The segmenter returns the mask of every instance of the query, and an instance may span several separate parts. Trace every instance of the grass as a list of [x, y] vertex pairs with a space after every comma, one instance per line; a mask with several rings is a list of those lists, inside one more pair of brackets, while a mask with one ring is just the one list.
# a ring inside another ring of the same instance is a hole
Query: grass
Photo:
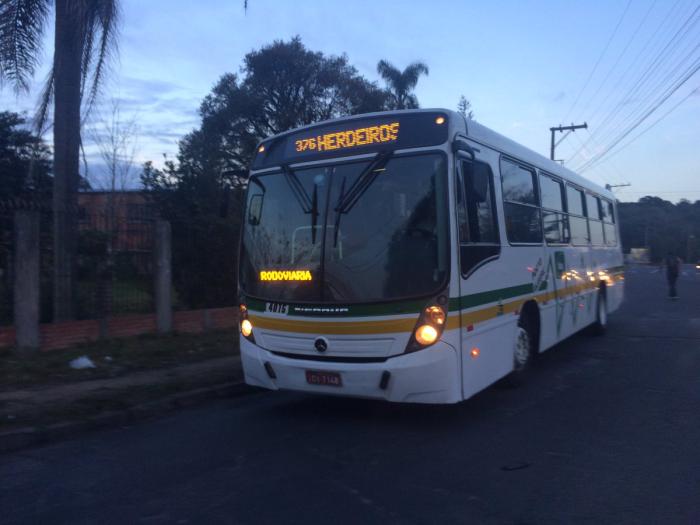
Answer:
[[[112, 297], [111, 306], [112, 314], [139, 313], [145, 313], [153, 310], [153, 300], [151, 292], [151, 283], [147, 280], [117, 280], [112, 283]], [[85, 280], [77, 283], [79, 309], [83, 317], [88, 318], [98, 310], [97, 281]]]
[[[52, 351], [29, 356], [17, 356], [9, 350], [0, 351], [0, 391], [44, 385], [49, 385], [120, 376], [135, 371], [165, 368], [201, 361], [212, 358], [235, 355], [238, 351], [238, 336], [236, 330], [223, 330], [199, 334], [176, 334], [164, 336], [150, 335], [130, 338], [107, 340], [75, 346], [69, 349]], [[83, 355], [88, 356], [97, 366], [93, 369], [73, 370], [69, 365], [70, 361]]]

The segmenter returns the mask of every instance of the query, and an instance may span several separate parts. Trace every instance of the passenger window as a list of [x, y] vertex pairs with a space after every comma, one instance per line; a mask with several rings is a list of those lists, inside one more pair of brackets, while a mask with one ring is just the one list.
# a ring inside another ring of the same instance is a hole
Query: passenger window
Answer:
[[571, 186], [567, 186], [567, 195], [568, 213], [583, 216], [584, 216], [583, 197], [583, 193], [579, 190]]
[[569, 241], [569, 233], [568, 218], [564, 212], [565, 211], [563, 195], [564, 188], [562, 183], [546, 175], [542, 174], [540, 177], [540, 189], [542, 205], [542, 211], [545, 240], [550, 244], [567, 244]]
[[613, 203], [606, 199], [602, 199], [601, 206], [604, 224], [603, 224], [605, 244], [609, 246], [615, 246], [617, 243], [616, 230], [614, 222], [614, 210]]
[[501, 160], [501, 176], [503, 191], [503, 199], [512, 202], [537, 206], [538, 205], [534, 181], [535, 177], [534, 172], [507, 160]]
[[599, 199], [591, 194], [586, 194], [587, 202], [587, 216], [592, 219], [601, 220], [600, 206]]
[[540, 178], [541, 203], [543, 208], [558, 211], [564, 211], [563, 200], [563, 187], [562, 183], [546, 175], [541, 175]]
[[540, 210], [538, 204], [534, 171], [502, 158], [501, 165], [501, 177], [503, 193], [505, 223], [508, 239], [512, 243], [541, 244], [543, 235]]
[[599, 198], [590, 194], [586, 194], [587, 214], [589, 221], [589, 232], [591, 245], [600, 246], [605, 245], [604, 236], [604, 229], [601, 220], [601, 208]]
[[582, 191], [567, 185], [567, 204], [569, 215], [569, 222], [571, 243], [575, 245], [587, 245], [589, 241], [588, 222], [584, 213], [584, 195]]
[[460, 167], [457, 191], [460, 240], [460, 252], [461, 270], [463, 274], [467, 274], [484, 261], [500, 254], [500, 244], [496, 214], [492, 172], [488, 164], [480, 162], [461, 161]]
[[615, 223], [614, 217], [613, 204], [606, 199], [602, 199], [603, 220], [608, 223]]

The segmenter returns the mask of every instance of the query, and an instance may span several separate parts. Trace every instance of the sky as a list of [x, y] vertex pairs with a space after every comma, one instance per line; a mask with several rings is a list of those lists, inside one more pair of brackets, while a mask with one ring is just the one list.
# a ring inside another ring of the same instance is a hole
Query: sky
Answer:
[[[462, 93], [471, 101], [477, 121], [549, 157], [550, 127], [587, 121], [589, 128], [567, 135], [557, 147], [556, 159], [563, 159], [567, 167], [577, 169], [606, 149], [687, 76], [688, 80], [626, 137], [600, 162], [580, 172], [599, 184], [632, 183], [615, 191], [621, 200], [634, 200], [649, 193], [675, 202], [681, 198], [700, 200], [700, 55], [700, 1], [691, 0], [452, 1], [322, 1], [249, 0], [247, 13], [241, 0], [209, 0], [195, 3], [187, 0], [122, 0], [120, 45], [93, 121], [108, 118], [113, 100], [119, 100], [121, 119], [136, 121], [138, 131], [132, 145], [136, 163], [152, 160], [158, 165], [177, 154], [178, 139], [199, 125], [198, 106], [224, 72], [239, 72], [244, 54], [279, 39], [287, 40], [298, 34], [309, 49], [331, 55], [347, 54], [350, 63], [368, 79], [383, 84], [376, 71], [376, 63], [383, 58], [401, 68], [418, 59], [429, 65], [429, 76], [421, 78], [415, 92], [422, 107], [455, 108]], [[48, 28], [43, 60], [30, 93], [17, 96], [7, 84], [0, 91], [0, 109], [33, 112], [52, 55], [52, 31]], [[97, 151], [86, 139], [88, 162], [100, 165]]]

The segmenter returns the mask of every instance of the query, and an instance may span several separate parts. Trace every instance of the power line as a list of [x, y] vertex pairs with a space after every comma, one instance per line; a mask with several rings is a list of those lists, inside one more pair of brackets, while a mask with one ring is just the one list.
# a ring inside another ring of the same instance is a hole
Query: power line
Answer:
[[[652, 113], [699, 70], [700, 58], [695, 58], [691, 65], [672, 80], [671, 85], [662, 89], [662, 94], [647, 105], [649, 98], [659, 92], [656, 90], [645, 97], [638, 110], [633, 110], [623, 121], [617, 129], [611, 129], [605, 137], [613, 137], [609, 145], [604, 148], [604, 152], [598, 155], [602, 155], [611, 149], [632, 131]], [[672, 73], [675, 73], [680, 66], [700, 47], [699, 43], [691, 52], [691, 53], [675, 66]], [[592, 160], [590, 159], [578, 168], [581, 169]], [[589, 141], [594, 137], [594, 133]], [[614, 133], [619, 133], [615, 137]], [[620, 129], [625, 130], [619, 132]]]
[[592, 163], [602, 158], [613, 148], [623, 140], [661, 106], [666, 100], [689, 80], [700, 68], [700, 60], [697, 60], [695, 63], [679, 81], [662, 95], [661, 99], [650, 109], [632, 125], [625, 131], [621, 134], [608, 146], [600, 153], [594, 161], [590, 161], [583, 166], [578, 167], [580, 171], [587, 169]]
[[[621, 171], [612, 163], [608, 165], [603, 165], [602, 168], [606, 173], [608, 180], [618, 179], [619, 180], [624, 178]], [[575, 137], [584, 149], [584, 151], [588, 156], [588, 158], [592, 158], [594, 154], [588, 150], [585, 146], [582, 139], [576, 134]], [[606, 179], [604, 182], [608, 182]]]
[[[591, 139], [596, 138], [602, 134], [604, 140], [613, 135], [618, 129], [624, 129], [624, 126], [636, 116], [645, 111], [645, 105], [654, 94], [664, 89], [662, 85], [670, 79], [671, 75], [675, 74], [682, 65], [688, 60], [695, 50], [694, 49], [677, 63], [673, 65], [671, 71], [665, 71], [664, 75], [659, 82], [645, 86], [651, 77], [650, 75], [657, 63], [661, 61], [671, 63], [667, 58], [667, 54], [675, 50], [675, 48], [683, 39], [677, 40], [671, 49], [667, 53], [666, 51], [675, 38], [681, 33], [677, 32], [672, 39], [648, 66], [646, 70], [633, 87], [616, 105], [597, 128], [586, 143], [587, 145]], [[616, 127], [608, 124], [629, 102], [641, 90], [643, 86], [645, 87], [641, 99], [629, 112]]]
[[[636, 94], [649, 80], [652, 76], [652, 74], [658, 72], [655, 68], [660, 62], [664, 63], [669, 53], [674, 52], [676, 48], [685, 37], [693, 26], [698, 20], [692, 21], [700, 7], [698, 5], [693, 11], [689, 18], [678, 28], [671, 38], [648, 65], [642, 74], [628, 91], [617, 103], [598, 126], [596, 130], [586, 142], [587, 146], [593, 138], [599, 135], [602, 131], [606, 129], [606, 125], [622, 110]], [[663, 80], [652, 87], [652, 93], [669, 77], [667, 72]], [[642, 102], [636, 106], [637, 110], [633, 109], [631, 113], [635, 113], [642, 106]], [[574, 157], [582, 150], [580, 149], [575, 152]], [[648, 92], [643, 102], [645, 103], [648, 98]], [[676, 64], [674, 71], [680, 66], [680, 64]], [[628, 116], [625, 120], [630, 120]]]
[[592, 96], [588, 100], [582, 111], [583, 114], [587, 110], [591, 103], [597, 96], [600, 91], [606, 83], [624, 55], [634, 40], [637, 34], [643, 26], [650, 14], [656, 4], [657, 0], [653, 0], [650, 6], [647, 10], [642, 19], [622, 50], [613, 64], [609, 69], [608, 72]]
[[634, 123], [623, 132], [616, 137], [603, 151], [598, 153], [595, 157], [577, 168], [580, 171], [584, 171], [597, 161], [601, 159], [610, 151], [648, 118], [652, 114], [674, 93], [700, 69], [700, 61], [698, 61], [687, 74], [659, 99], [657, 101], [653, 107], [652, 107]]
[[570, 113], [575, 107], [596, 71], [600, 63], [616, 34], [625, 17], [626, 14], [631, 4], [631, 0], [628, 0], [627, 4], [611, 35], [596, 62], [593, 68], [584, 84], [566, 115], [562, 121], [566, 121]]
[[697, 87], [680, 100], [660, 117], [647, 127], [615, 151], [608, 155], [607, 159], [600, 159], [592, 164], [589, 168], [594, 167], [597, 165], [610, 159], [615, 156], [630, 145], [647, 132], [663, 120], [683, 103], [692, 96], [700, 92], [700, 86]]
[[[640, 94], [638, 103], [621, 119], [617, 125], [608, 129], [601, 134], [600, 140], [603, 142], [609, 139], [635, 119], [649, 107], [648, 104], [652, 102], [653, 97], [668, 88], [663, 87], [674, 83], [673, 77], [689, 62], [691, 63], [697, 50], [700, 49], [700, 44], [696, 44], [687, 54], [674, 63], [670, 59], [666, 61], [669, 65], [669, 70], [665, 71], [663, 78], [653, 85], [650, 85]], [[682, 76], [682, 71], [678, 76]], [[700, 21], [700, 16], [697, 20]]]
[[656, 194], [675, 194], [700, 193], [700, 190], [675, 190], [671, 191], [665, 190], [641, 190], [633, 191], [625, 190], [624, 193], [629, 194], [643, 194], [647, 195]]
[[[637, 63], [640, 57], [642, 57], [647, 49], [655, 40], [655, 38], [659, 32], [665, 25], [681, 2], [681, 0], [677, 0], [671, 8], [666, 14], [664, 18], [650, 37], [646, 41], [635, 57], [630, 63], [627, 68], [622, 74], [619, 79], [618, 84], [621, 85], [627, 78], [632, 69]], [[591, 121], [595, 121], [606, 100], [604, 98], [594, 111], [591, 117]]]

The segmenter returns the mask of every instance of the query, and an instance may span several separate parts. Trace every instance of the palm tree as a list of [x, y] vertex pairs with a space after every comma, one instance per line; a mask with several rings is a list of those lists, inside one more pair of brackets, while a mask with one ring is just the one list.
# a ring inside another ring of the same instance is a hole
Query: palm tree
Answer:
[[412, 92], [422, 74], [428, 75], [429, 72], [426, 64], [422, 62], [413, 62], [402, 71], [398, 69], [386, 60], [380, 60], [377, 66], [377, 71], [386, 82], [391, 94], [391, 109], [405, 109], [418, 108], [419, 104], [417, 98]]
[[43, 130], [52, 101], [53, 105], [53, 128], [54, 178], [53, 197], [54, 321], [73, 318], [73, 287], [77, 230], [77, 192], [79, 180], [79, 153], [81, 142], [81, 108], [86, 115], [96, 98], [110, 54], [116, 48], [119, 8], [119, 0], [4, 0], [0, 0], [0, 80], [10, 81], [16, 92], [27, 91], [41, 55], [44, 31], [53, 11], [55, 31], [53, 65], [42, 94], [37, 117], [37, 127]]

